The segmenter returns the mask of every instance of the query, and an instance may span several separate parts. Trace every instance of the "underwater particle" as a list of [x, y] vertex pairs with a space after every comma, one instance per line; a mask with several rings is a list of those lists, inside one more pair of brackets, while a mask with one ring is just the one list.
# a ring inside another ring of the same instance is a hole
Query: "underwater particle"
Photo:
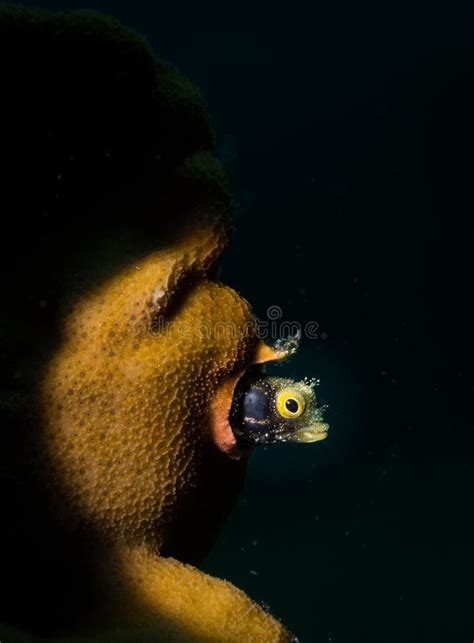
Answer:
[[286, 338], [281, 338], [276, 341], [274, 347], [276, 351], [280, 351], [288, 357], [292, 356], [297, 352], [299, 345], [301, 337], [301, 332], [299, 329], [296, 334], [290, 337]]

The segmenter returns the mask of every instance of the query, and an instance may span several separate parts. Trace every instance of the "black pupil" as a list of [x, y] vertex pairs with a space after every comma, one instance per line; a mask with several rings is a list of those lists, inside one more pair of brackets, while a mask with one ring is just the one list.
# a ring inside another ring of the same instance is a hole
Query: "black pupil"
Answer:
[[286, 409], [291, 413], [295, 413], [298, 411], [299, 405], [298, 407], [298, 403], [295, 399], [289, 398], [291, 399], [286, 400], [285, 405]]

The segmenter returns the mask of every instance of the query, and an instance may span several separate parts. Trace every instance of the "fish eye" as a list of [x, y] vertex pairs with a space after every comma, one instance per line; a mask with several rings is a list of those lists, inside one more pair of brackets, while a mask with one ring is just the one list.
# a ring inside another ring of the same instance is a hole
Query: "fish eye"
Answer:
[[296, 418], [302, 415], [305, 408], [305, 400], [302, 394], [297, 389], [284, 389], [278, 393], [276, 401], [276, 408], [279, 415], [285, 418]]

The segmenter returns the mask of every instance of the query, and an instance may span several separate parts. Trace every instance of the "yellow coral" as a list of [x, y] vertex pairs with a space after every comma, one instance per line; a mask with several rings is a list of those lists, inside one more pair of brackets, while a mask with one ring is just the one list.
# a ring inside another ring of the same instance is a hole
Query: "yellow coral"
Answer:
[[[233, 389], [242, 371], [252, 363], [282, 357], [258, 341], [250, 307], [238, 294], [215, 279], [217, 261], [227, 241], [231, 200], [225, 175], [213, 155], [214, 137], [200, 92], [154, 56], [144, 41], [112, 20], [92, 13], [57, 14], [16, 7], [0, 9], [1, 46], [9, 67], [4, 82], [7, 127], [1, 144], [8, 171], [2, 182], [2, 205], [18, 228], [3, 247], [3, 265], [15, 273], [15, 284], [5, 290], [2, 372], [8, 389], [0, 391], [3, 432], [0, 467], [3, 527], [0, 536], [2, 582], [5, 592], [0, 603], [1, 643], [17, 641], [89, 641], [281, 641], [289, 636], [282, 626], [231, 584], [205, 575], [189, 565], [203, 558], [239, 490], [246, 464], [227, 421]], [[59, 314], [61, 304], [89, 279], [95, 283], [75, 298], [65, 317]], [[40, 95], [38, 109], [25, 115], [24, 106]]]
[[220, 217], [209, 213], [196, 216], [178, 237], [178, 241], [131, 266], [76, 302], [65, 321], [63, 339], [44, 374], [41, 394], [43, 422], [41, 438], [45, 475], [54, 490], [58, 513], [62, 508], [82, 526], [87, 525], [109, 549], [97, 569], [105, 595], [103, 609], [98, 607], [100, 622], [109, 627], [130, 625], [155, 628], [166, 640], [265, 641], [287, 640], [284, 628], [231, 584], [210, 577], [172, 558], [161, 558], [162, 552], [185, 561], [198, 560], [209, 546], [218, 527], [237, 494], [245, 465], [227, 422], [233, 386], [243, 368], [252, 363], [280, 357], [257, 340], [255, 322], [248, 304], [233, 290], [208, 277], [227, 238], [226, 228]]

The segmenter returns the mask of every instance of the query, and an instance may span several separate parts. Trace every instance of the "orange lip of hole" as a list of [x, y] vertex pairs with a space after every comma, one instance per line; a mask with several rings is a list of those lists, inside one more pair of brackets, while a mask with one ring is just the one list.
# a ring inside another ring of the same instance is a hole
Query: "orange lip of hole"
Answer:
[[257, 347], [255, 354], [248, 366], [234, 374], [223, 382], [218, 388], [211, 403], [210, 412], [210, 422], [211, 436], [215, 445], [230, 458], [238, 460], [248, 454], [247, 450], [245, 451], [239, 448], [236, 439], [229, 422], [229, 417], [234, 391], [238, 381], [244, 373], [250, 366], [271, 361], [276, 361], [284, 359], [288, 354], [283, 351], [275, 350], [261, 341]]

